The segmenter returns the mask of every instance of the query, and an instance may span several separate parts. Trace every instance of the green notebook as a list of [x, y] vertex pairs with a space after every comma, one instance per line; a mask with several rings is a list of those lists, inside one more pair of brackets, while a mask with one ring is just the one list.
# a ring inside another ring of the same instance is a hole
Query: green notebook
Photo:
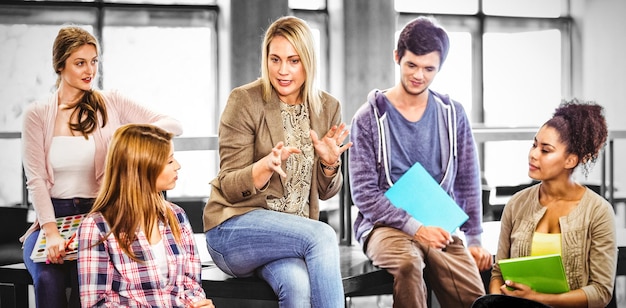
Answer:
[[499, 260], [498, 262], [504, 280], [509, 280], [527, 285], [537, 292], [544, 293], [550, 293], [554, 294], [568, 292], [569, 288], [560, 253], [538, 256], [531, 256]]

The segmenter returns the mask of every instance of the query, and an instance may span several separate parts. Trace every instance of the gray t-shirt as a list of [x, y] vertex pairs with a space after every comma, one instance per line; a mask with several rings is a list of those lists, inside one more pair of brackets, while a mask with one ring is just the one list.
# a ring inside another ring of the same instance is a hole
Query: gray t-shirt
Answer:
[[401, 115], [398, 111], [387, 98], [388, 110], [387, 116], [389, 120], [390, 142], [390, 150], [391, 178], [393, 182], [397, 181], [401, 175], [405, 173], [414, 163], [419, 161], [437, 182], [440, 182], [443, 176], [441, 160], [441, 153], [440, 140], [437, 128], [438, 119], [434, 99], [431, 93], [429, 97], [425, 111], [421, 119], [415, 122], [409, 121]]

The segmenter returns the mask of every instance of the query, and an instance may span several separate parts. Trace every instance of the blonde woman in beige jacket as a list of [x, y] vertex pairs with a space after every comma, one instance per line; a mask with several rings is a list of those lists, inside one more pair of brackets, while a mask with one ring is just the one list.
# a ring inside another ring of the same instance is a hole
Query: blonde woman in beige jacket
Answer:
[[326, 200], [337, 194], [343, 183], [339, 157], [351, 144], [341, 145], [348, 134], [342, 121], [339, 101], [314, 87], [316, 63], [311, 31], [303, 20], [290, 16], [277, 19], [267, 30], [263, 45], [261, 79], [235, 89], [231, 93], [220, 121], [219, 134], [220, 169], [217, 178], [211, 182], [211, 194], [204, 210], [204, 228], [209, 252], [219, 269], [233, 276], [242, 277], [258, 275], [269, 283], [278, 297], [280, 307], [344, 307], [344, 301], [336, 233], [329, 225], [319, 221], [319, 199]]

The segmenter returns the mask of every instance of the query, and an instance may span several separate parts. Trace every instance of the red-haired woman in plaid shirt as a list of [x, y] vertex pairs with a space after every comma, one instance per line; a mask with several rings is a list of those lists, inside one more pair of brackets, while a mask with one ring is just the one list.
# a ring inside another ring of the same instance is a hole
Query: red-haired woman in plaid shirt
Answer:
[[211, 300], [207, 299], [201, 285], [201, 266], [191, 227], [184, 210], [164, 199], [161, 192], [175, 187], [180, 165], [173, 156], [172, 134], [155, 126], [140, 124], [129, 124], [118, 129], [114, 135], [107, 157], [104, 182], [92, 210], [82, 223], [78, 231], [79, 249], [78, 265], [81, 302], [83, 307], [197, 307], [210, 308], [214, 306]]

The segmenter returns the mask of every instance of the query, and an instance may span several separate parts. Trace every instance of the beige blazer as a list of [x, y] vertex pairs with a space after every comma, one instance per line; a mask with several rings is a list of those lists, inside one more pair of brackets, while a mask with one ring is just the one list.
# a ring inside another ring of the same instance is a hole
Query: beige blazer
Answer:
[[[234, 216], [243, 214], [256, 209], [268, 209], [266, 201], [268, 197], [282, 198], [284, 191], [284, 183], [279, 174], [274, 174], [267, 185], [259, 191], [254, 186], [252, 176], [252, 164], [267, 155], [278, 142], [285, 140], [279, 99], [274, 91], [269, 102], [263, 100], [260, 79], [246, 85], [236, 88], [231, 92], [221, 117], [218, 135], [219, 141], [220, 169], [216, 178], [211, 181], [211, 194], [204, 209], [203, 220], [205, 232]], [[311, 185], [311, 190], [309, 194], [309, 214], [311, 219], [319, 219], [319, 200], [326, 200], [336, 195], [342, 186], [343, 178], [341, 172], [337, 172], [335, 176], [327, 177], [323, 172], [319, 163], [319, 157], [315, 154]], [[341, 108], [339, 102], [329, 94], [324, 92], [322, 101], [323, 107], [319, 115], [310, 110], [311, 129], [321, 137], [333, 126], [341, 124]]]

